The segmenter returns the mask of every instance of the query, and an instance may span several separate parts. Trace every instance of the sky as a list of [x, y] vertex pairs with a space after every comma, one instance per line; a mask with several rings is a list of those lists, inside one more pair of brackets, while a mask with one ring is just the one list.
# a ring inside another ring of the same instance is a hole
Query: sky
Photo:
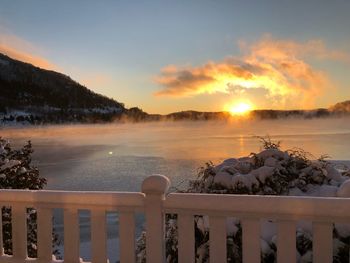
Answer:
[[96, 92], [113, 98], [129, 107], [137, 106], [150, 113], [167, 113], [185, 110], [214, 111], [230, 110], [244, 104], [250, 109], [305, 109], [325, 107], [350, 98], [350, 0], [300, 0], [194, 1], [114, 1], [64, 0], [58, 1], [36, 0], [27, 1], [11, 0], [1, 0], [0, 13], [0, 52], [43, 68], [60, 71]]

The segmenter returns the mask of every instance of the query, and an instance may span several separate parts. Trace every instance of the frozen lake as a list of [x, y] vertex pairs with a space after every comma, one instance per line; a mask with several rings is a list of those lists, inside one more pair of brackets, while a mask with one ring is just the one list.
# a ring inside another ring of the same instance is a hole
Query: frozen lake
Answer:
[[[186, 186], [186, 180], [195, 177], [197, 169], [208, 161], [219, 162], [226, 158], [243, 156], [259, 150], [261, 146], [256, 136], [264, 136], [268, 134], [274, 140], [282, 140], [282, 149], [290, 149], [296, 147], [302, 148], [317, 157], [323, 154], [328, 154], [335, 160], [350, 160], [350, 119], [321, 119], [315, 120], [238, 121], [229, 123], [217, 122], [173, 122], [138, 124], [82, 125], [11, 128], [1, 128], [0, 136], [10, 139], [16, 147], [22, 145], [27, 140], [32, 140], [35, 152], [32, 160], [39, 168], [41, 175], [49, 180], [46, 189], [81, 190], [139, 191], [143, 179], [152, 174], [163, 174], [170, 178], [173, 186], [178, 185], [183, 181], [179, 188]], [[108, 215], [110, 232], [109, 251], [111, 262], [115, 262], [118, 254], [117, 243], [117, 214]], [[83, 212], [80, 219], [82, 223], [81, 232], [82, 245], [81, 249], [84, 259], [89, 259], [89, 226], [88, 213]], [[56, 229], [61, 232], [61, 220], [59, 215], [56, 220]], [[137, 217], [138, 223], [137, 229], [140, 233], [142, 226], [142, 217]]]

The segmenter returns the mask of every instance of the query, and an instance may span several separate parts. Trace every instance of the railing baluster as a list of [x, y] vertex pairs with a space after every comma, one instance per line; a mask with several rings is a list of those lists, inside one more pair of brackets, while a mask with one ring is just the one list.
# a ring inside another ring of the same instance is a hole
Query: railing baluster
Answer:
[[3, 230], [2, 215], [2, 206], [0, 206], [0, 257], [4, 255], [3, 240]]
[[242, 220], [242, 251], [243, 263], [256, 263], [260, 262], [260, 256], [261, 252], [260, 247], [260, 220], [258, 219], [252, 219], [248, 218]]
[[295, 263], [296, 261], [296, 228], [295, 223], [296, 222], [292, 221], [283, 220], [278, 222], [277, 239], [277, 262], [280, 263]]
[[326, 262], [332, 262], [333, 260], [333, 224], [326, 222], [313, 222], [313, 262], [317, 263]]
[[190, 263], [195, 262], [195, 243], [194, 222], [194, 217], [193, 215], [183, 214], [178, 214], [178, 258], [180, 263]]
[[80, 251], [79, 245], [80, 241], [79, 240], [79, 232], [78, 211], [75, 209], [65, 209], [64, 212], [64, 263], [79, 263], [79, 249]]
[[130, 212], [122, 211], [119, 214], [119, 225], [120, 247], [120, 262], [123, 263], [129, 263], [135, 262], [135, 217], [134, 212]]
[[223, 217], [213, 216], [209, 218], [209, 222], [210, 232], [209, 237], [210, 247], [209, 251], [210, 255], [210, 263], [226, 263], [227, 261], [227, 254], [226, 249], [227, 251], [226, 244], [227, 237], [226, 228], [226, 217]]
[[94, 209], [92, 210], [91, 211], [91, 231], [92, 253], [92, 263], [106, 263], [107, 261], [107, 249], [106, 220], [106, 211], [103, 209]]
[[12, 237], [13, 257], [19, 260], [23, 260], [24, 261], [27, 257], [27, 224], [26, 219], [27, 221], [26, 212], [26, 207], [25, 207], [21, 205], [13, 205], [11, 211], [12, 209]]
[[41, 208], [37, 209], [37, 226], [38, 234], [37, 232], [38, 254], [38, 259], [42, 262], [51, 262], [52, 260], [52, 209], [46, 208]]

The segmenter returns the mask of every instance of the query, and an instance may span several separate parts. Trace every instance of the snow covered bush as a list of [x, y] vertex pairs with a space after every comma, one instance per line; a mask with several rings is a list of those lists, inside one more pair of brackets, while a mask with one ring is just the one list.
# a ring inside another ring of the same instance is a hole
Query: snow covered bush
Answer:
[[[183, 192], [198, 193], [268, 195], [342, 197], [350, 197], [350, 173], [346, 166], [340, 167], [329, 161], [323, 156], [318, 159], [312, 158], [310, 154], [300, 149], [293, 149], [284, 151], [280, 150], [280, 142], [275, 143], [268, 138], [260, 138], [264, 148], [259, 152], [245, 157], [227, 159], [217, 166], [210, 162], [199, 170], [198, 178], [189, 182], [189, 188]], [[242, 262], [242, 229], [239, 218], [227, 218], [227, 254], [228, 262]], [[197, 262], [209, 262], [209, 225], [207, 216], [195, 216], [195, 246]], [[262, 220], [261, 243], [261, 262], [276, 262], [276, 238], [277, 233], [275, 221]], [[312, 226], [310, 222], [298, 222], [296, 235], [297, 239], [298, 262], [312, 262]], [[349, 226], [341, 224], [334, 224], [334, 262], [349, 262], [350, 230]], [[166, 248], [167, 262], [177, 262], [177, 228], [175, 215], [166, 215]]]
[[[9, 141], [0, 137], [0, 189], [20, 189], [41, 190], [46, 184], [46, 179], [39, 176], [39, 170], [31, 164], [31, 155], [33, 151], [31, 142], [29, 141], [19, 150], [12, 149]], [[37, 215], [36, 210], [32, 208], [28, 208], [27, 211], [28, 245], [28, 255], [31, 257], [37, 257], [37, 230], [36, 219]], [[12, 254], [12, 242], [11, 207], [2, 207], [2, 220], [3, 234], [4, 250], [6, 254]], [[53, 245], [58, 244], [58, 237], [53, 233]]]

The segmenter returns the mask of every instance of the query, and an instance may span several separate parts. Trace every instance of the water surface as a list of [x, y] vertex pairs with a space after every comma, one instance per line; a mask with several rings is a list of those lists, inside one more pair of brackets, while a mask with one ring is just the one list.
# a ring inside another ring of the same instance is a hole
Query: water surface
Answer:
[[208, 161], [219, 162], [226, 158], [243, 156], [260, 150], [261, 144], [255, 136], [264, 136], [268, 135], [274, 140], [282, 140], [282, 148], [289, 149], [296, 147], [300, 147], [313, 154], [315, 158], [323, 154], [329, 154], [333, 159], [342, 160], [350, 160], [350, 119], [338, 119], [250, 121], [222, 122], [165, 122], [141, 124], [81, 125], [50, 126], [38, 127], [4, 128], [0, 131], [0, 135], [11, 140], [16, 147], [28, 140], [32, 140], [35, 151], [33, 158], [34, 163], [38, 166], [42, 175], [48, 179], [48, 189], [78, 190], [114, 190], [139, 191], [142, 180], [150, 174], [163, 174], [169, 177], [174, 185], [178, 185], [181, 181], [195, 177], [198, 168]]

